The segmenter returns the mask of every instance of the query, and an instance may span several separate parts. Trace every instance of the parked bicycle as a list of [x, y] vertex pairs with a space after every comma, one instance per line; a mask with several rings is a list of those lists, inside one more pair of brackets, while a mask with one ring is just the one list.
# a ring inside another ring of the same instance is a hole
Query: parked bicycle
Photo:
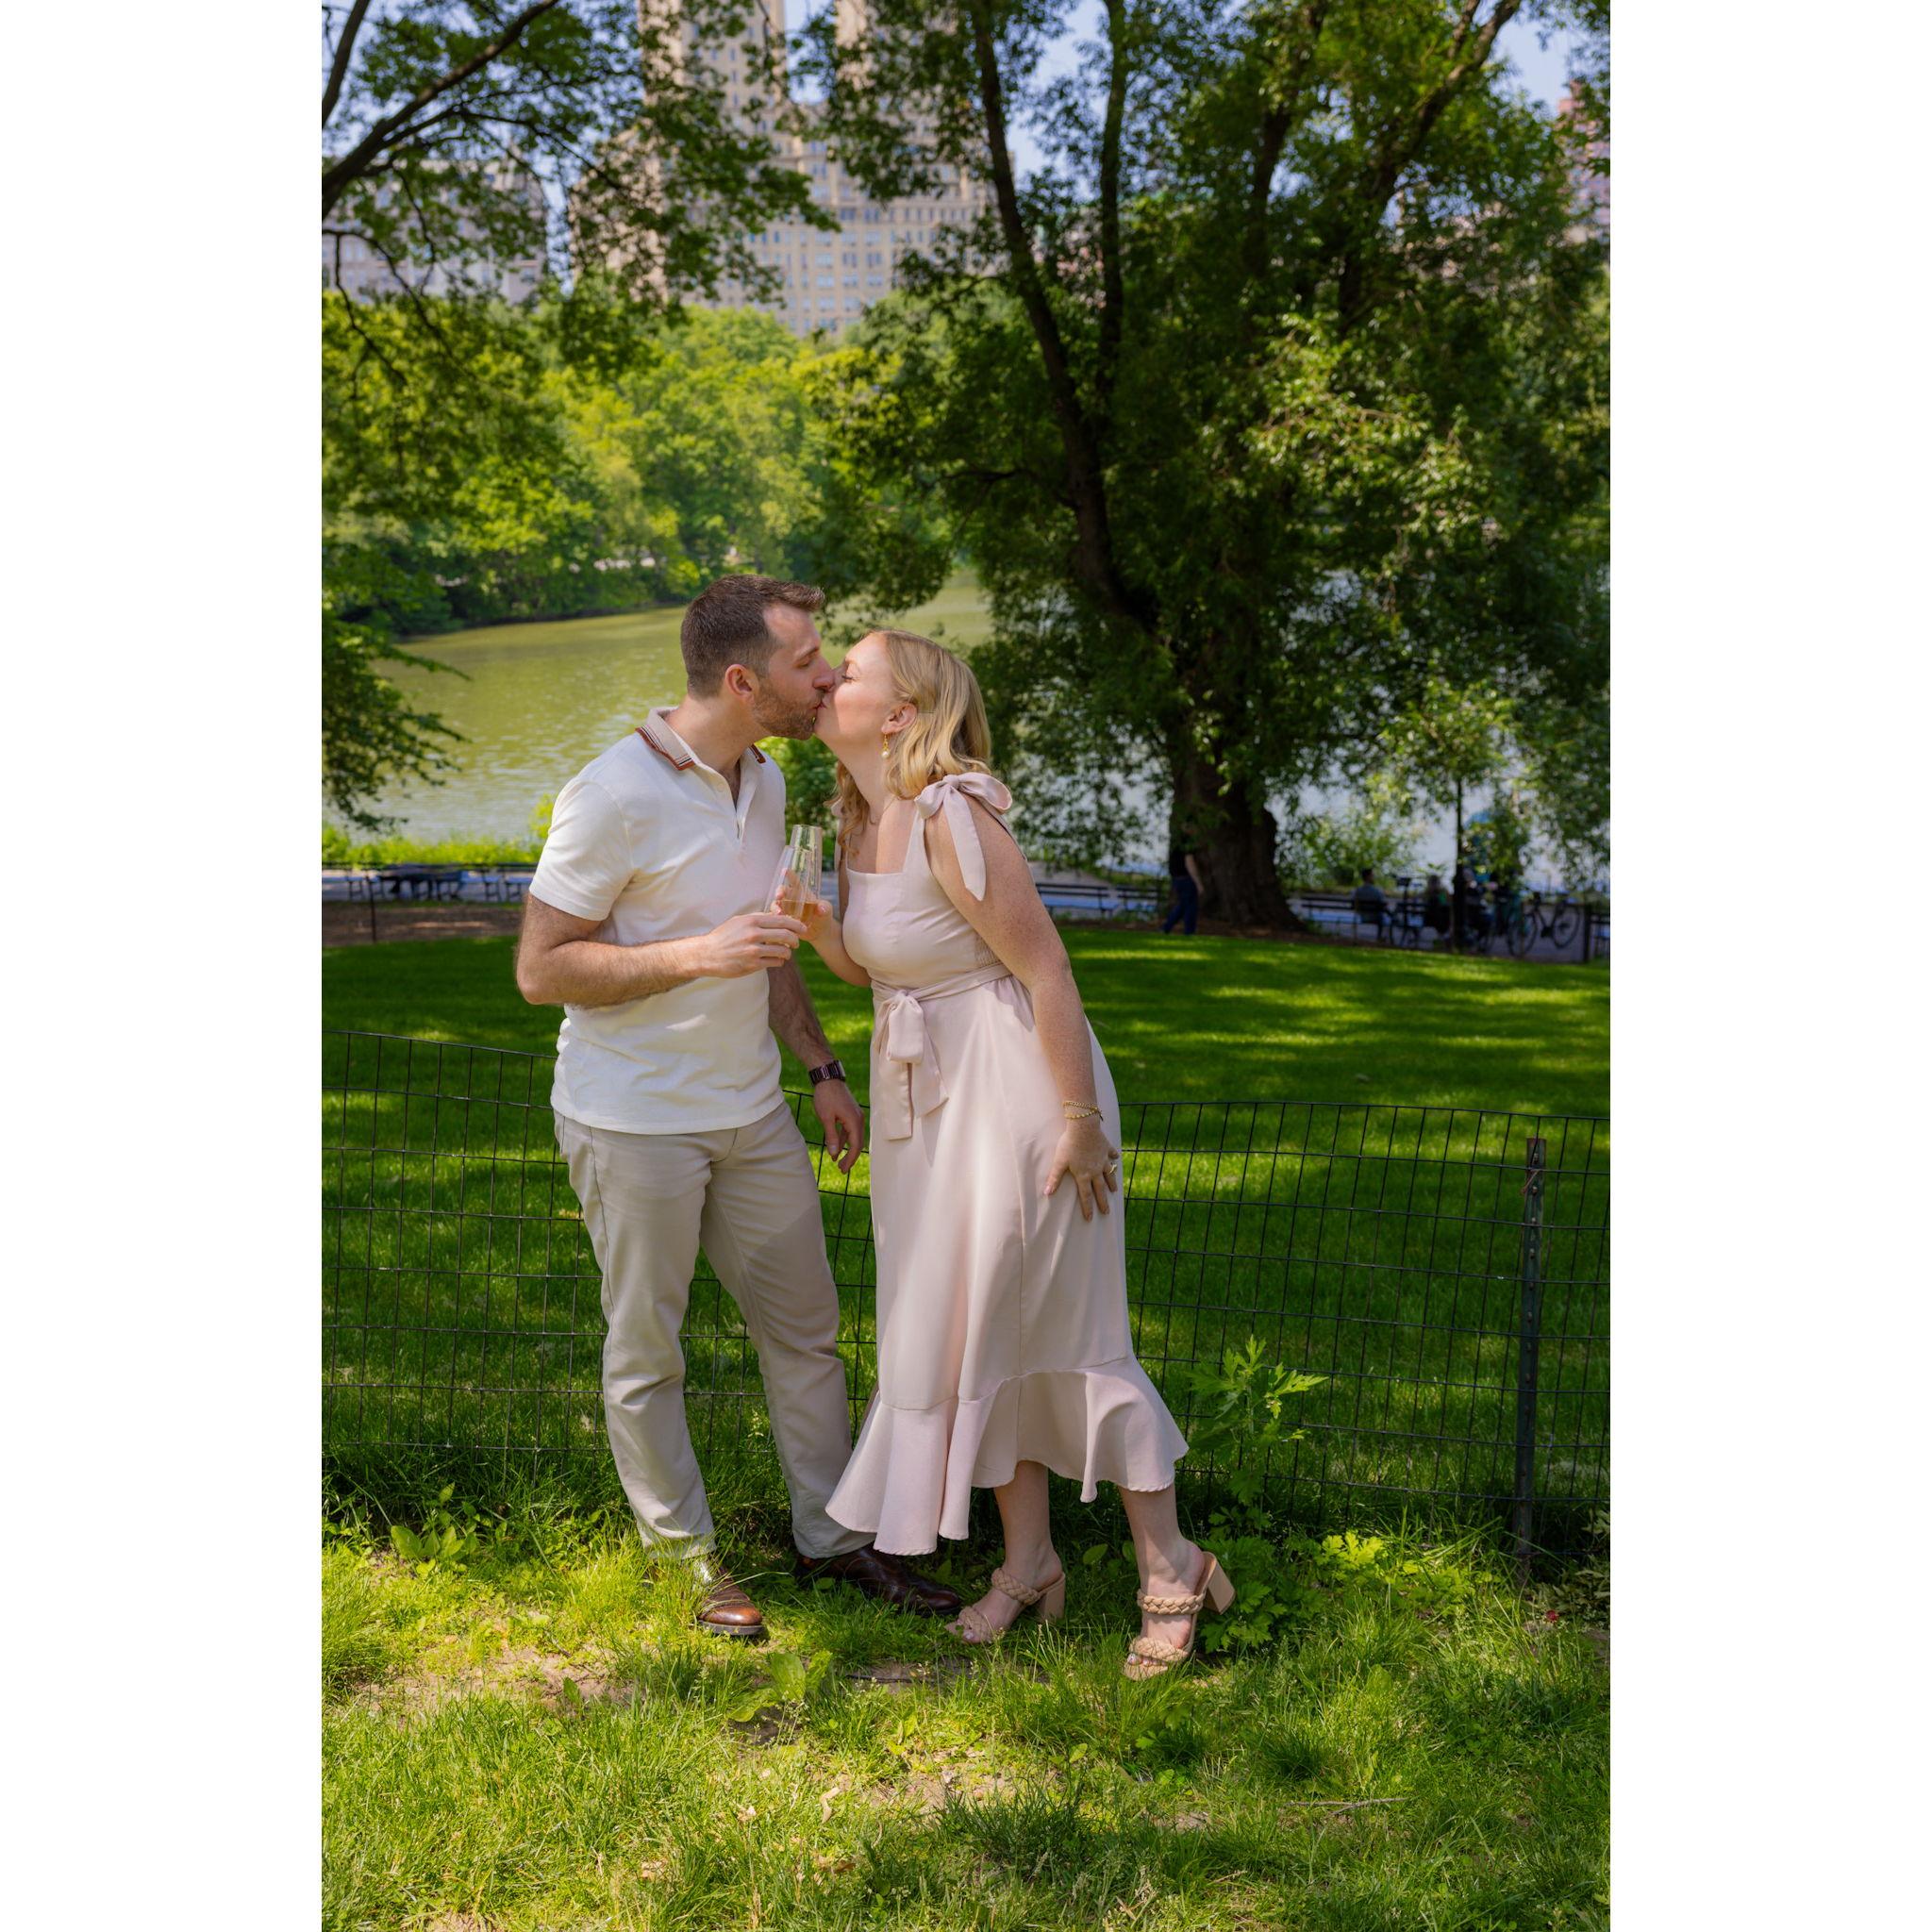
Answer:
[[[1526, 896], [1514, 891], [1498, 904], [1491, 930], [1502, 939], [1510, 956], [1520, 958], [1527, 955], [1541, 937], [1549, 939], [1554, 949], [1560, 954], [1574, 944], [1581, 929], [1582, 911], [1571, 903], [1567, 892], [1559, 893], [1552, 904], [1545, 905], [1541, 893], [1535, 891]], [[1490, 936], [1485, 934], [1478, 948], [1486, 953], [1490, 948]]]

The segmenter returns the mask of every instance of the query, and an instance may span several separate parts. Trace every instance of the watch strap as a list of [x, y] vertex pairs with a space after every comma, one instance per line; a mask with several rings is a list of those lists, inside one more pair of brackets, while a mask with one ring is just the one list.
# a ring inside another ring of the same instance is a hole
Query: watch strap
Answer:
[[813, 1087], [828, 1079], [845, 1080], [846, 1076], [841, 1061], [835, 1058], [820, 1066], [808, 1070], [808, 1077]]

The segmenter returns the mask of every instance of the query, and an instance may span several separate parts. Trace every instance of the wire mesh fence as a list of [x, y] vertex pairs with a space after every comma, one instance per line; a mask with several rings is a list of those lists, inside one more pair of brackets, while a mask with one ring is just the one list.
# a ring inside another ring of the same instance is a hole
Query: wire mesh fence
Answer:
[[[1522, 1549], [1574, 1550], [1607, 1496], [1609, 1133], [1605, 1120], [1381, 1104], [1197, 1101], [1124, 1106], [1123, 1159], [1129, 1304], [1139, 1356], [1187, 1433], [1196, 1368], [1254, 1338], [1281, 1364], [1324, 1377], [1295, 1409], [1304, 1439], [1272, 1454], [1269, 1493], [1304, 1523], [1510, 1520]], [[335, 1030], [324, 1036], [324, 1419], [328, 1456], [437, 1454], [511, 1464], [606, 1453], [599, 1388], [603, 1324], [598, 1269], [553, 1135], [550, 1056]], [[688, 1409], [699, 1455], [769, 1446], [755, 1353], [737, 1309], [701, 1257], [684, 1328]], [[824, 1154], [807, 1095], [789, 1095], [817, 1163], [855, 1424], [874, 1386], [874, 1263], [865, 1159], [846, 1176]], [[1189, 1462], [1184, 1477], [1210, 1487], [1221, 1471]]]

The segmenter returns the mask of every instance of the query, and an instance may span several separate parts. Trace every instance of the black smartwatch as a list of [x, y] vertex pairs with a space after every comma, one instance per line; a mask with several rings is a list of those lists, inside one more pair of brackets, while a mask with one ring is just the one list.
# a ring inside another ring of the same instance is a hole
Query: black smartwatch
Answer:
[[835, 1058], [820, 1066], [808, 1070], [808, 1076], [813, 1087], [827, 1080], [844, 1081], [847, 1076], [840, 1059]]

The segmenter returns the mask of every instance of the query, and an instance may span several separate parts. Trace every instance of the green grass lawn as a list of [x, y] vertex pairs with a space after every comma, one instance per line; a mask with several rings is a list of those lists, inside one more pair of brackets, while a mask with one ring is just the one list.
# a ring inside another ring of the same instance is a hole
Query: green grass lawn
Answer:
[[[546, 1072], [558, 1017], [515, 996], [507, 941], [382, 944], [325, 953], [325, 1024], [541, 1056], [333, 1044], [325, 1072], [325, 1404], [335, 1522], [325, 1563], [325, 1923], [332, 1928], [842, 1927], [1429, 1928], [1441, 1932], [1607, 1925], [1607, 1670], [1586, 1628], [1607, 1618], [1593, 1581], [1520, 1588], [1471, 1521], [1507, 1482], [1523, 1126], [1494, 1112], [1605, 1112], [1608, 972], [1087, 928], [1068, 930], [1069, 951], [1126, 1110], [1130, 1292], [1138, 1347], [1188, 1428], [1182, 1369], [1254, 1331], [1275, 1358], [1326, 1377], [1295, 1409], [1309, 1437], [1291, 1452], [1285, 1628], [1169, 1681], [1130, 1685], [1117, 1668], [1134, 1614], [1116, 1503], [1085, 1508], [1056, 1484], [1056, 1533], [1074, 1571], [1067, 1624], [969, 1658], [936, 1628], [791, 1582], [754, 1357], [729, 1301], [703, 1271], [686, 1327], [693, 1427], [730, 1559], [768, 1614], [771, 1641], [749, 1653], [697, 1635], [676, 1579], [649, 1572], [615, 1495], [598, 1414], [596, 1271], [551, 1146]], [[1586, 1493], [1602, 1474], [1607, 1133], [1553, 1122], [1547, 1236], [1543, 1480]], [[870, 1262], [864, 1162], [848, 1182], [821, 1168], [856, 1400], [870, 1387]], [[383, 1547], [387, 1513], [419, 1523], [442, 1479], [512, 1530], [457, 1567], [415, 1573]], [[869, 1002], [807, 964], [828, 1033], [864, 1091]], [[511, 1455], [442, 1451], [543, 1442], [551, 1485], [531, 1502]], [[975, 1594], [991, 1565], [982, 1541], [933, 1564]], [[1193, 1533], [1215, 1541], [1191, 1488]]]
[[[1609, 969], [1404, 954], [1393, 950], [1259, 941], [1070, 925], [1062, 929], [1084, 1001], [1124, 1102], [1220, 1099], [1424, 1104], [1558, 1114], [1607, 1113]], [[481, 938], [331, 948], [324, 952], [325, 1024], [535, 1051], [554, 1049], [559, 1013], [525, 1005], [513, 987], [511, 941]], [[872, 1020], [869, 993], [839, 981], [808, 954], [804, 970], [829, 1039], [863, 1094]], [[803, 1071], [788, 1058], [788, 1084], [803, 1084]]]
[[[1577, 1534], [1606, 1487], [1607, 1131], [1597, 1121], [1530, 1121], [1500, 1109], [1600, 1105], [1607, 980], [1602, 972], [1075, 928], [1068, 944], [1123, 1096], [1129, 1299], [1138, 1351], [1188, 1429], [1191, 1370], [1255, 1336], [1275, 1359], [1324, 1378], [1301, 1406], [1309, 1439], [1270, 1470], [1308, 1520], [1416, 1512], [1449, 1523], [1493, 1517], [1508, 1493], [1514, 1459], [1514, 1367], [1528, 1133], [1546, 1135], [1540, 1485], [1557, 1538]], [[325, 1432], [332, 1455], [440, 1451], [599, 1455], [597, 1272], [554, 1145], [546, 1091], [554, 1016], [525, 1007], [511, 991], [508, 941], [449, 941], [344, 949], [326, 957], [329, 1023], [492, 1049], [331, 1041], [325, 1059]], [[756, 1358], [734, 1306], [701, 1266], [685, 1327], [694, 1430], [707, 1454], [744, 1441], [764, 1426]], [[867, 1167], [845, 1177], [821, 1159], [822, 1200], [857, 1413], [872, 1391], [874, 1349]], [[861, 993], [815, 972], [824, 1019], [863, 1091], [869, 1007]]]
[[[698, 1635], [678, 1579], [648, 1570], [634, 1538], [598, 1523], [513, 1514], [518, 1533], [458, 1568], [416, 1573], [371, 1541], [338, 1539], [325, 1554], [325, 1926], [329, 1928], [807, 1928], [1130, 1927], [1178, 1932], [1413, 1927], [1447, 1932], [1607, 1925], [1607, 1667], [1586, 1626], [1598, 1607], [1577, 1594], [1524, 1596], [1473, 1546], [1309, 1544], [1297, 1564], [1296, 1607], [1280, 1641], [1142, 1685], [1119, 1674], [1133, 1619], [1131, 1574], [1108, 1549], [1061, 1542], [1072, 1570], [1067, 1621], [1046, 1633], [1024, 1624], [993, 1653], [967, 1651], [934, 1624], [893, 1615], [844, 1590], [797, 1587], [774, 1549], [742, 1542], [734, 1553], [766, 1612], [771, 1636], [755, 1649]], [[957, 1580], [976, 1594], [989, 1565], [967, 1557]]]

